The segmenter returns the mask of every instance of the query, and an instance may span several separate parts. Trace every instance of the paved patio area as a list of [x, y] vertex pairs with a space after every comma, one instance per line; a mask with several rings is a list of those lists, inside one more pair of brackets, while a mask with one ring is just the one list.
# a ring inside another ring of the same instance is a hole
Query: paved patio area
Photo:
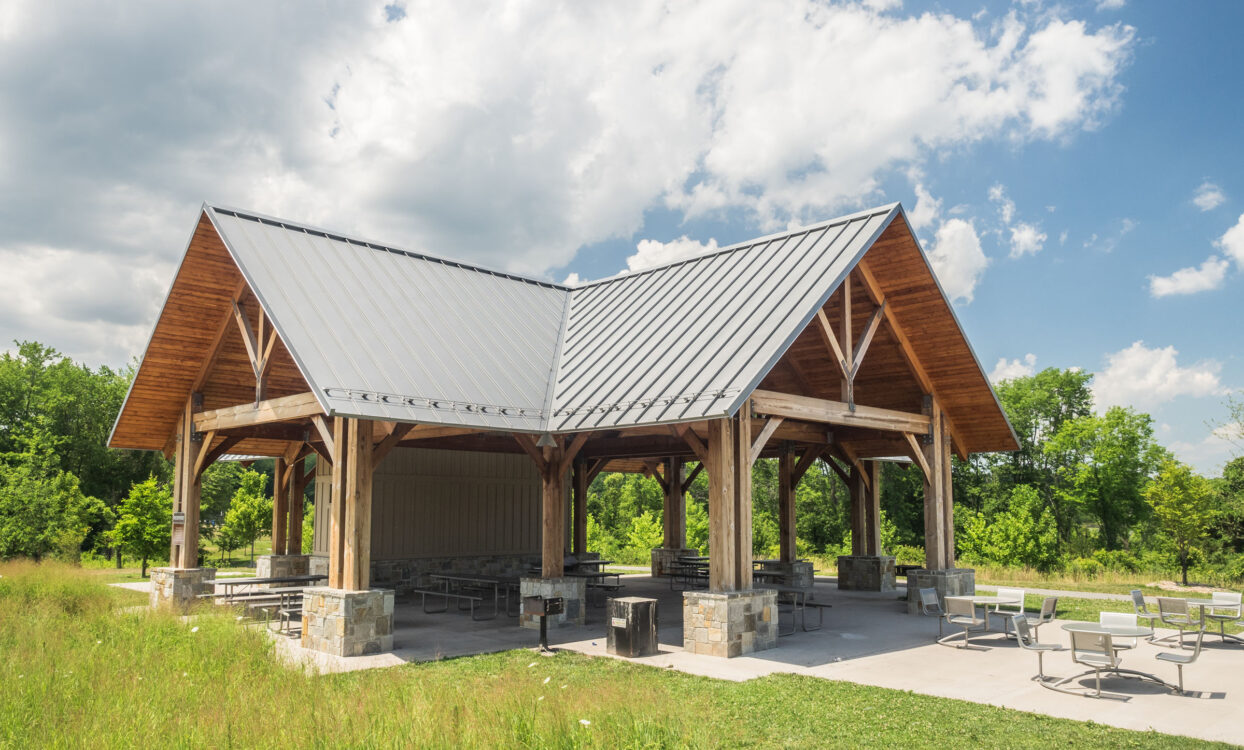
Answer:
[[[938, 625], [934, 619], [907, 615], [901, 592], [882, 594], [839, 591], [833, 584], [817, 583], [815, 597], [834, 606], [825, 612], [824, 629], [779, 638], [777, 649], [728, 660], [682, 652], [681, 592], [670, 592], [667, 582], [643, 576], [625, 576], [626, 595], [649, 596], [659, 599], [661, 652], [638, 662], [704, 676], [740, 681], [782, 672], [905, 690], [1141, 730], [1152, 730], [1244, 745], [1244, 646], [1222, 644], [1208, 634], [1200, 661], [1185, 668], [1185, 684], [1192, 694], [1174, 695], [1159, 686], [1123, 678], [1103, 679], [1103, 688], [1113, 696], [1098, 700], [1049, 691], [1030, 679], [1037, 671], [1037, 658], [997, 632], [973, 637], [980, 650], [963, 650], [934, 644]], [[424, 615], [418, 604], [399, 599], [395, 621], [395, 649], [392, 653], [346, 659], [304, 652], [293, 639], [278, 638], [280, 654], [291, 661], [325, 671], [350, 671], [537, 645], [537, 632], [518, 628], [513, 617], [474, 623], [466, 613]], [[592, 608], [587, 626], [557, 628], [550, 632], [550, 640], [556, 647], [606, 657], [604, 608]], [[1176, 667], [1153, 658], [1166, 648], [1145, 643], [1123, 656], [1123, 666], [1155, 674], [1174, 684]], [[1082, 671], [1065, 652], [1046, 655], [1046, 675], [1061, 677]], [[1040, 628], [1041, 641], [1068, 644], [1069, 639], [1057, 622]]]

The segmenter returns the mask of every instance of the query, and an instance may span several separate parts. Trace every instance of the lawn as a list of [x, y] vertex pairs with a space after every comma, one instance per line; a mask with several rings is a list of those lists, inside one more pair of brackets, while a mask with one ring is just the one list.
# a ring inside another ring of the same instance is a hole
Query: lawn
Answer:
[[133, 598], [65, 566], [0, 565], [0, 730], [0, 747], [125, 747], [170, 745], [194, 747], [622, 747], [976, 747], [1207, 747], [1211, 744], [1154, 733], [1142, 733], [910, 693], [789, 675], [768, 677], [738, 684], [568, 653], [547, 659], [521, 651], [329, 676], [314, 676], [276, 664], [263, 634], [220, 614], [198, 616], [188, 623], [169, 614], [117, 610]]

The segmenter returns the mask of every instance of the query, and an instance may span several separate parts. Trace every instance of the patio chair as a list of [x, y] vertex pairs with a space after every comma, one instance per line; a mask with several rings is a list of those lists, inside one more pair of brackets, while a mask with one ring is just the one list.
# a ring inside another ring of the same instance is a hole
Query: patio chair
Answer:
[[918, 590], [920, 600], [919, 603], [921, 614], [927, 616], [932, 615], [938, 618], [939, 630], [939, 640], [943, 635], [943, 611], [935, 588], [926, 588]]
[[1012, 621], [1017, 637], [1018, 644], [1022, 649], [1035, 652], [1038, 657], [1039, 672], [1033, 679], [1044, 683], [1046, 679], [1043, 670], [1043, 657], [1046, 652], [1065, 650], [1062, 645], [1050, 643], [1044, 644], [1038, 642], [1035, 629], [1030, 623], [1030, 616], [1014, 615]]
[[[1179, 648], [1183, 648], [1183, 637], [1185, 629], [1190, 629], [1198, 625], [1198, 621], [1191, 616], [1185, 599], [1169, 597], [1157, 597], [1160, 620], [1164, 625], [1178, 629]], [[1162, 638], [1154, 638], [1155, 642], [1169, 639], [1176, 636], [1166, 636]]]
[[[1138, 619], [1136, 613], [1104, 612], [1099, 612], [1099, 624], [1106, 626], [1122, 626], [1137, 627]], [[1139, 642], [1139, 637], [1129, 637], [1113, 636], [1113, 646], [1116, 651], [1135, 649]]]
[[1020, 589], [999, 588], [996, 595], [1001, 598], [1017, 599], [1019, 604], [997, 604], [986, 611], [986, 619], [992, 616], [1003, 617], [1004, 633], [1009, 638], [1009, 627], [1013, 616], [1017, 614], [1024, 615], [1025, 591]]
[[1191, 653], [1175, 652], [1161, 652], [1155, 655], [1156, 660], [1174, 663], [1177, 665], [1178, 677], [1178, 691], [1181, 695], [1185, 693], [1183, 682], [1182, 670], [1184, 666], [1194, 663], [1198, 658], [1200, 654], [1204, 635], [1204, 630], [1198, 632], [1193, 651]]
[[1111, 671], [1118, 669], [1119, 663], [1111, 635], [1107, 633], [1097, 633], [1074, 630], [1070, 632], [1072, 657], [1072, 661], [1089, 667], [1095, 672], [1096, 686], [1096, 693], [1094, 697], [1102, 698], [1101, 683], [1102, 670]]
[[[944, 616], [946, 623], [962, 628], [963, 645], [958, 648], [970, 648], [969, 634], [973, 631], [982, 631], [987, 630], [988, 626], [987, 618], [977, 615], [976, 608], [971, 599], [960, 597], [945, 597], [946, 611]], [[939, 644], [951, 646], [947, 641], [959, 635], [957, 632], [938, 639]]]
[[1043, 601], [1039, 614], [1025, 614], [1021, 616], [1029, 626], [1033, 634], [1034, 640], [1038, 639], [1040, 626], [1052, 622], [1056, 616], [1058, 597], [1046, 597]]
[[[1152, 631], [1155, 621], [1160, 619], [1160, 615], [1148, 610], [1142, 591], [1137, 589], [1130, 592], [1135, 613], [1138, 619], [1146, 621]], [[1152, 634], [1145, 639], [1153, 642], [1155, 636]]]
[[1216, 621], [1220, 627], [1220, 638], [1226, 642], [1225, 623], [1240, 621], [1244, 616], [1244, 602], [1241, 593], [1235, 592], [1214, 592], [1212, 596], [1214, 603], [1210, 612], [1206, 615], [1209, 620]]

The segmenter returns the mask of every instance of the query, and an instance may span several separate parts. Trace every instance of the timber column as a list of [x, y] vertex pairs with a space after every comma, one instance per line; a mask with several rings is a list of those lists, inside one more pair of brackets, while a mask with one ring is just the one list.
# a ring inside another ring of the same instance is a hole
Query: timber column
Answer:
[[170, 566], [151, 569], [152, 587], [150, 601], [152, 606], [172, 606], [184, 610], [194, 604], [200, 595], [213, 593], [216, 569], [212, 568], [200, 568], [198, 564], [198, 538], [201, 495], [201, 476], [210, 446], [210, 440], [195, 429], [193, 420], [195, 413], [202, 411], [202, 394], [194, 393], [188, 398], [179, 421], [175, 438], [172, 540], [170, 551]]
[[[586, 578], [564, 575], [566, 539], [566, 512], [567, 508], [566, 477], [574, 457], [584, 441], [577, 437], [574, 447], [568, 452], [563, 438], [547, 435], [540, 439], [548, 445], [541, 446], [531, 441], [530, 436], [516, 436], [520, 444], [532, 457], [540, 473], [542, 514], [541, 578], [520, 578], [520, 596], [562, 597], [565, 611], [552, 617], [550, 623], [558, 626], [568, 624], [583, 625], [585, 621], [586, 591]], [[540, 619], [520, 611], [519, 622], [521, 627], [536, 629], [540, 627]]]
[[938, 399], [933, 396], [925, 396], [925, 410], [931, 417], [930, 433], [925, 439], [922, 452], [922, 467], [924, 471], [925, 550], [926, 562], [925, 569], [908, 572], [908, 612], [915, 615], [919, 608], [919, 588], [935, 588], [941, 601], [947, 596], [975, 594], [974, 570], [955, 567], [953, 532], [953, 511], [951, 439], [945, 414]]
[[848, 485], [851, 504], [852, 556], [838, 556], [838, 587], [843, 590], [890, 591], [895, 590], [895, 558], [881, 554], [880, 532], [881, 462], [864, 460], [852, 465]]
[[307, 589], [303, 594], [302, 647], [338, 656], [353, 656], [379, 653], [393, 650], [394, 590], [370, 588], [370, 561], [373, 452], [375, 446], [371, 421], [338, 417], [333, 419], [332, 470], [332, 496], [330, 506], [330, 545], [328, 586]]
[[286, 457], [275, 458], [272, 533], [272, 554], [256, 558], [256, 577], [279, 577], [305, 575], [309, 573], [310, 557], [301, 553], [303, 494], [311, 476], [304, 471], [305, 457], [298, 457], [303, 444], [295, 444]]
[[662, 547], [651, 550], [651, 575], [655, 577], [669, 574], [672, 563], [680, 557], [699, 555], [699, 550], [686, 547], [686, 511], [685, 500], [686, 484], [685, 467], [682, 457], [665, 458], [663, 465], [664, 477], [655, 477], [661, 484], [663, 492], [663, 514], [664, 530]]
[[777, 635], [776, 591], [752, 589], [751, 404], [748, 400], [734, 417], [710, 421], [705, 459], [709, 480], [710, 552], [709, 587], [708, 592], [684, 592], [684, 649], [689, 652], [725, 657], [733, 657], [775, 647]]
[[765, 570], [779, 573], [778, 584], [810, 589], [814, 586], [814, 571], [812, 563], [798, 560], [797, 549], [796, 502], [796, 489], [803, 472], [812, 461], [803, 464], [802, 470], [796, 463], [797, 457], [789, 443], [784, 442], [780, 445], [778, 460], [778, 515], [780, 548], [779, 561], [775, 563], [765, 563]]

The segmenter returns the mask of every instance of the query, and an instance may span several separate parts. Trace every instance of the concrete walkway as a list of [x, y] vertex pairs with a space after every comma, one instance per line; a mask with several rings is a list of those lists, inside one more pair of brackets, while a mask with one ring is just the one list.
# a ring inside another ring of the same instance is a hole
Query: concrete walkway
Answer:
[[[845, 592], [818, 580], [814, 598], [830, 604], [821, 630], [779, 638], [778, 648], [731, 660], [688, 654], [682, 650], [681, 591], [670, 591], [667, 581], [627, 575], [625, 594], [658, 599], [660, 654], [633, 661], [715, 678], [742, 681], [777, 673], [791, 673], [909, 691], [1118, 726], [1244, 744], [1244, 647], [1219, 643], [1215, 637], [1207, 637], [1200, 661], [1186, 668], [1185, 684], [1193, 693], [1178, 696], [1157, 685], [1117, 677], [1103, 679], [1103, 687], [1113, 696], [1100, 700], [1054, 692], [1031, 680], [1037, 669], [1037, 658], [997, 632], [974, 636], [972, 651], [935, 644], [939, 626], [935, 619], [908, 615], [898, 593]], [[465, 613], [424, 614], [419, 607], [399, 600], [395, 621], [395, 652], [345, 659], [302, 651], [296, 638], [277, 637], [278, 653], [291, 662], [325, 672], [350, 671], [485, 652], [536, 646], [537, 632], [518, 628], [513, 617], [474, 623]], [[555, 646], [595, 656], [607, 656], [604, 609], [591, 607], [588, 625], [560, 627], [549, 634]], [[1174, 684], [1176, 667], [1153, 658], [1167, 648], [1143, 642], [1133, 651], [1123, 652], [1123, 666], [1153, 673]], [[1046, 675], [1062, 677], [1082, 672], [1065, 651], [1045, 657]], [[1055, 623], [1041, 628], [1040, 640], [1068, 645], [1069, 636]]]

